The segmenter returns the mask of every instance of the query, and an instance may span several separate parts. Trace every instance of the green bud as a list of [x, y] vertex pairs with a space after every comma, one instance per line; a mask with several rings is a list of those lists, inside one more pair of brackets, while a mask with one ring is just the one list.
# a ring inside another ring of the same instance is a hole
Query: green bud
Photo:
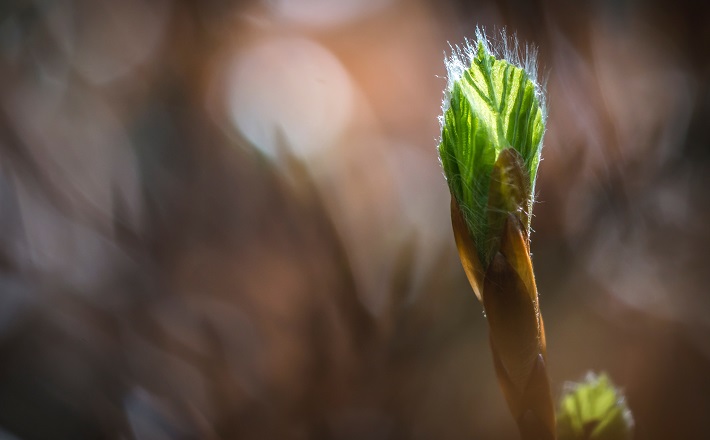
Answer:
[[480, 28], [476, 33], [476, 42], [466, 42], [463, 48], [453, 48], [452, 56], [446, 60], [448, 83], [442, 107], [443, 113], [441, 119], [442, 133], [439, 148], [440, 160], [452, 195], [463, 217], [473, 243], [485, 269], [496, 253], [504, 220], [510, 211], [518, 216], [528, 239], [535, 183], [545, 129], [546, 113], [543, 87], [535, 80], [535, 50], [527, 48], [521, 61], [517, 40], [509, 40], [503, 32], [501, 46], [493, 50]]
[[584, 382], [570, 386], [562, 398], [557, 420], [558, 440], [626, 440], [632, 438], [634, 422], [623, 396], [613, 385], [605, 374], [599, 376], [589, 373]]

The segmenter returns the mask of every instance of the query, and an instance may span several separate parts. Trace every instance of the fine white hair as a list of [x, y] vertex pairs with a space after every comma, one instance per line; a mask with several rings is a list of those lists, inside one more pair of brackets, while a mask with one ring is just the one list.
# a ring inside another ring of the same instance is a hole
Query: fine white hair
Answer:
[[444, 122], [444, 116], [450, 105], [450, 94], [453, 89], [454, 83], [460, 80], [466, 70], [470, 68], [481, 44], [486, 54], [492, 55], [497, 59], [502, 59], [515, 66], [523, 69], [535, 88], [535, 94], [542, 111], [543, 124], [547, 117], [545, 83], [539, 81], [538, 74], [537, 57], [538, 53], [536, 46], [526, 44], [522, 49], [516, 34], [508, 36], [505, 27], [496, 33], [498, 39], [489, 39], [483, 27], [477, 26], [475, 32], [475, 40], [465, 39], [463, 45], [449, 45], [451, 49], [451, 56], [446, 56], [444, 61], [447, 72], [447, 83], [442, 104], [442, 113], [439, 118], [442, 129]]

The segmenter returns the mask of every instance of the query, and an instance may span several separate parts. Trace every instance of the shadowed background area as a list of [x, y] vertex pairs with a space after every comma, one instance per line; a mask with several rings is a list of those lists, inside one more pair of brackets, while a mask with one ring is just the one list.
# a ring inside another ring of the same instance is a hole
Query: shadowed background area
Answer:
[[710, 241], [710, 87], [710, 16], [701, 2], [612, 0], [589, 3], [508, 0], [501, 3], [423, 0], [119, 1], [100, 0], [48, 1], [6, 0], [0, 6], [0, 439], [515, 439], [518, 434], [495, 381], [484, 316], [459, 264], [449, 220], [449, 195], [436, 154], [445, 54], [482, 24], [489, 32], [502, 27], [539, 47], [541, 69], [547, 79], [550, 115], [538, 182], [532, 248], [546, 329], [553, 394], [559, 396], [565, 381], [581, 379], [588, 370], [605, 371], [626, 391], [640, 439], [710, 438], [710, 275], [705, 258]]

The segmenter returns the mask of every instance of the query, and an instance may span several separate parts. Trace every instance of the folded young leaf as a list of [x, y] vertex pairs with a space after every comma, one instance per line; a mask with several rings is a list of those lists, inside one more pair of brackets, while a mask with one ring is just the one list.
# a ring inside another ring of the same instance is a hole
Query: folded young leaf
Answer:
[[[483, 33], [477, 30], [477, 40], [453, 51], [452, 57], [447, 60], [448, 84], [443, 104], [442, 133], [439, 149], [440, 160], [452, 195], [456, 200], [466, 223], [480, 260], [486, 268], [496, 251], [489, 246], [491, 221], [488, 215], [490, 185], [495, 164], [506, 149], [511, 148], [519, 154], [521, 177], [527, 181], [521, 198], [516, 196], [517, 207], [507, 202], [502, 205], [512, 211], [525, 213], [522, 219], [525, 232], [528, 237], [535, 182], [545, 128], [546, 113], [543, 89], [536, 80], [534, 51], [528, 48], [523, 59], [519, 57], [517, 43], [513, 40], [511, 51], [509, 40], [503, 35], [501, 48], [491, 49]], [[500, 167], [503, 174], [508, 176], [506, 167]], [[505, 161], [519, 160], [508, 157]]]

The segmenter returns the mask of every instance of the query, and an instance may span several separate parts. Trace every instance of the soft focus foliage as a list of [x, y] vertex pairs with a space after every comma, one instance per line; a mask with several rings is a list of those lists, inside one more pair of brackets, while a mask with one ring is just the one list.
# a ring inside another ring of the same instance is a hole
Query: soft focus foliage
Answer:
[[634, 425], [632, 416], [620, 391], [615, 389], [608, 377], [604, 374], [598, 376], [589, 373], [583, 382], [569, 386], [561, 400], [557, 423], [559, 440], [628, 440], [632, 438]]

